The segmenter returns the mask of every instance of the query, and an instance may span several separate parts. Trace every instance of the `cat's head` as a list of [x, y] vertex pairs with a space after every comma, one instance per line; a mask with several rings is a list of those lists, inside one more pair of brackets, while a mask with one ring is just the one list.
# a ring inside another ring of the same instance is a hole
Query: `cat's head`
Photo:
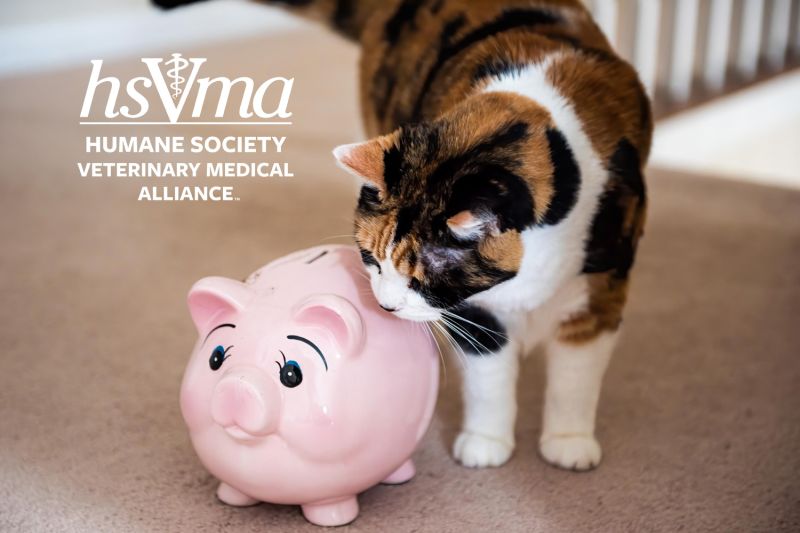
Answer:
[[421, 321], [438, 320], [442, 310], [456, 307], [467, 298], [513, 277], [519, 269], [523, 253], [521, 231], [543, 220], [547, 210], [534, 208], [550, 205], [553, 194], [551, 149], [550, 118], [547, 112], [507, 94], [482, 95], [480, 101], [456, 110], [435, 121], [401, 128], [390, 134], [362, 143], [340, 146], [333, 152], [342, 167], [364, 180], [355, 216], [355, 237], [371, 279], [372, 288], [380, 304], [403, 318]]

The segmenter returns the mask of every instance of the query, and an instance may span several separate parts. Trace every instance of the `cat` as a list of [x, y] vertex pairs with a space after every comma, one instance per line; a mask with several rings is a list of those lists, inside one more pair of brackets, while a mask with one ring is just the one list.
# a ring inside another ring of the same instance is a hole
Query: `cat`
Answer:
[[595, 420], [602, 379], [618, 337], [631, 269], [647, 213], [643, 169], [649, 153], [653, 126], [649, 100], [633, 68], [617, 56], [583, 4], [577, 0], [282, 0], [292, 11], [326, 21], [341, 34], [361, 43], [360, 81], [363, 122], [371, 141], [340, 146], [333, 151], [340, 166], [363, 181], [355, 215], [355, 237], [379, 305], [402, 318], [444, 327], [463, 358], [463, 424], [453, 446], [454, 457], [466, 467], [497, 467], [509, 460], [515, 447], [516, 387], [520, 356], [541, 345], [546, 352], [547, 382], [539, 452], [547, 462], [566, 469], [587, 470], [601, 462], [601, 448], [595, 437]]

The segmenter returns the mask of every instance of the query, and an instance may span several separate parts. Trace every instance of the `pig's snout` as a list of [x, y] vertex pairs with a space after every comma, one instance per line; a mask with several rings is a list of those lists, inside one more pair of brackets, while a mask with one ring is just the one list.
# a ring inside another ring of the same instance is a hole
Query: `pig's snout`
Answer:
[[280, 413], [280, 394], [275, 383], [258, 367], [234, 367], [229, 370], [216, 385], [212, 399], [212, 419], [234, 437], [244, 438], [268, 435], [276, 430]]

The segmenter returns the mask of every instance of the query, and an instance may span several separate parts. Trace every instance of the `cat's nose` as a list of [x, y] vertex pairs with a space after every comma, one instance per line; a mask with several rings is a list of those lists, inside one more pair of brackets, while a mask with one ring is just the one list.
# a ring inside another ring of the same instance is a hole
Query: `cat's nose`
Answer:
[[393, 312], [396, 311], [403, 306], [405, 298], [401, 291], [396, 285], [389, 283], [382, 283], [376, 291], [376, 298], [381, 308], [389, 312]]

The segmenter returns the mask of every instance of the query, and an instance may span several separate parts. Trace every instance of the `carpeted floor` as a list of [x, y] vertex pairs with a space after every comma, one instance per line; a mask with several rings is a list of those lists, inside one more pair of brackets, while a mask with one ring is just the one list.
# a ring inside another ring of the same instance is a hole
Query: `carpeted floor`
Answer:
[[[287, 156], [296, 178], [237, 185], [242, 201], [221, 205], [136, 203], [139, 181], [79, 179], [75, 162], [85, 160], [78, 114], [89, 69], [0, 81], [0, 275], [0, 531], [319, 531], [304, 521], [298, 508], [267, 505], [244, 509], [227, 508], [214, 499], [215, 482], [194, 457], [177, 407], [178, 385], [195, 335], [183, 299], [193, 280], [213, 274], [241, 277], [281, 253], [348, 235], [354, 191], [351, 181], [335, 168], [328, 151], [333, 145], [358, 139], [353, 49], [322, 33], [303, 38], [303, 47], [287, 36], [197, 51], [226, 72], [290, 73], [297, 78], [292, 102], [296, 124], [287, 130]], [[601, 468], [586, 474], [567, 473], [545, 465], [536, 455], [543, 375], [537, 358], [527, 359], [522, 377], [517, 451], [507, 466], [475, 472], [454, 464], [448, 452], [460, 419], [457, 364], [449, 364], [434, 422], [416, 456], [419, 475], [413, 482], [397, 487], [379, 486], [361, 495], [361, 518], [341, 531], [511, 532], [640, 531], [799, 531], [800, 522], [800, 193], [650, 170], [651, 218], [641, 250], [623, 339], [608, 374], [599, 413], [599, 434], [606, 454]], [[133, 73], [137, 62], [119, 63], [117, 73]], [[243, 133], [230, 127], [198, 133]], [[177, 131], [154, 127], [147, 133], [163, 135]]]

